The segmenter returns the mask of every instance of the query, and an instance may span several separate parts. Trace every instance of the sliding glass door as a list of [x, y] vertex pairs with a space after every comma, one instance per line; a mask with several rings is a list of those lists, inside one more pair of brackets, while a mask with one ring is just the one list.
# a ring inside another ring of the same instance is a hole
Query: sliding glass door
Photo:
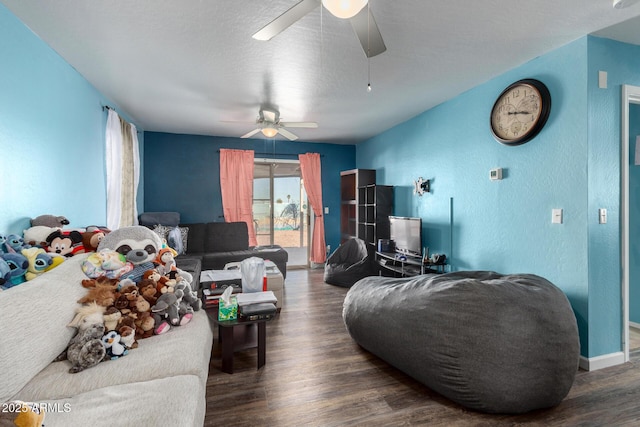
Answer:
[[299, 161], [268, 160], [256, 161], [254, 171], [254, 189], [253, 212], [258, 245], [279, 245], [286, 249], [289, 255], [288, 267], [301, 267], [308, 266], [309, 252], [308, 244], [309, 238], [308, 203], [300, 175]]

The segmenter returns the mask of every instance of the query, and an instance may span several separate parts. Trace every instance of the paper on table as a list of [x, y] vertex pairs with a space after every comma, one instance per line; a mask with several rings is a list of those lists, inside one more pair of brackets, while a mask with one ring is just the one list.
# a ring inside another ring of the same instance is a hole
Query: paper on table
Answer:
[[241, 279], [241, 272], [238, 270], [207, 270], [201, 272], [200, 278], [200, 282], [206, 282]]
[[237, 297], [238, 305], [241, 306], [252, 304], [261, 303], [277, 303], [277, 299], [272, 291], [265, 291], [263, 292], [241, 293], [236, 295]]

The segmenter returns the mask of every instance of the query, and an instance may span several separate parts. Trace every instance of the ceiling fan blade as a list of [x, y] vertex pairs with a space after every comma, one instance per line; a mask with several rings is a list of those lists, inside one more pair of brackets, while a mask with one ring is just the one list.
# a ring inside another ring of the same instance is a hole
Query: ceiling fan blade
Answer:
[[369, 7], [365, 6], [359, 13], [350, 19], [351, 24], [359, 39], [365, 53], [368, 58], [370, 58], [380, 54], [387, 50], [381, 34]]
[[294, 134], [290, 132], [285, 129], [281, 128], [279, 128], [278, 131], [281, 135], [290, 140], [293, 141], [298, 139], [298, 137]]
[[258, 128], [251, 131], [246, 134], [241, 136], [240, 138], [248, 138], [254, 135], [259, 132], [260, 132], [260, 129]]
[[318, 124], [315, 122], [280, 122], [280, 125], [291, 128], [317, 128]]
[[320, 5], [320, 0], [302, 0], [258, 31], [252, 36], [254, 39], [266, 41], [277, 35], [306, 15]]

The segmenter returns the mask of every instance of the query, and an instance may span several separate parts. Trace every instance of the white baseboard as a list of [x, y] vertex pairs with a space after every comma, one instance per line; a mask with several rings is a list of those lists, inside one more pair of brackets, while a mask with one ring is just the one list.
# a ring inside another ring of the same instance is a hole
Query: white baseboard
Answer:
[[579, 367], [584, 370], [593, 371], [617, 365], [625, 363], [624, 358], [624, 352], [617, 352], [591, 358], [587, 358], [583, 356], [580, 356]]
[[630, 320], [629, 325], [629, 326], [636, 329], [640, 329], [640, 323], [632, 322]]

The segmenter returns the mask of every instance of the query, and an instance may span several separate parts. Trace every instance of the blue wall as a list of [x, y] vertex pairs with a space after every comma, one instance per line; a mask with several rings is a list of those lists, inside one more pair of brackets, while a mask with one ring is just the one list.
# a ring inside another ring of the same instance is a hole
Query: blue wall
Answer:
[[65, 215], [71, 222], [70, 226], [103, 225], [106, 221], [104, 139], [106, 115], [101, 105], [110, 105], [104, 97], [53, 50], [27, 28], [0, 3], [0, 157], [3, 162], [0, 214], [0, 234], [19, 233], [30, 226], [29, 219], [42, 214]]
[[[396, 214], [423, 217], [423, 244], [432, 251], [448, 253], [453, 270], [485, 269], [507, 273], [528, 272], [544, 276], [563, 289], [571, 301], [578, 321], [583, 355], [590, 357], [621, 351], [620, 321], [619, 214], [619, 124], [620, 84], [638, 82], [640, 48], [598, 38], [586, 37], [535, 59], [426, 112], [362, 144], [357, 147], [357, 167], [377, 169], [379, 183], [396, 186]], [[552, 109], [547, 125], [535, 139], [522, 146], [508, 147], [497, 143], [490, 134], [489, 116], [494, 100], [507, 85], [522, 78], [536, 78], [546, 83], [552, 95]], [[420, 198], [411, 194], [412, 182], [420, 176], [432, 179], [432, 193]], [[564, 220], [562, 225], [551, 224], [551, 208], [563, 208]], [[598, 70], [609, 71], [609, 89], [598, 89]], [[489, 169], [502, 166], [505, 178], [500, 181], [489, 181]], [[609, 224], [598, 225], [597, 209], [602, 207], [609, 210]]]
[[278, 140], [248, 139], [215, 137], [145, 132], [144, 170], [145, 191], [144, 206], [146, 211], [179, 211], [183, 223], [218, 221], [223, 221], [223, 214], [220, 189], [219, 172], [219, 149], [224, 148], [255, 150], [257, 157], [297, 159], [293, 154], [312, 152], [321, 153], [323, 196], [324, 206], [329, 207], [329, 214], [324, 215], [326, 235], [326, 242], [334, 248], [340, 244], [340, 171], [354, 168], [355, 162], [355, 147], [350, 145], [321, 144]]
[[[620, 96], [622, 84], [640, 85], [640, 47], [593, 37], [586, 37], [531, 61], [375, 137], [357, 147], [357, 167], [377, 169], [378, 183], [396, 186], [396, 214], [423, 217], [423, 244], [432, 251], [448, 253], [453, 270], [484, 269], [505, 272], [530, 272], [546, 277], [565, 291], [571, 301], [578, 321], [583, 356], [593, 357], [621, 351], [620, 189]], [[506, 147], [497, 143], [489, 132], [489, 114], [494, 100], [505, 86], [522, 78], [536, 78], [548, 84], [553, 101], [550, 118], [544, 130], [532, 141], [522, 146]], [[421, 197], [411, 195], [412, 182], [420, 176], [432, 180], [432, 194]], [[564, 224], [551, 224], [551, 208], [564, 209]], [[488, 179], [489, 169], [502, 166], [505, 179], [493, 182]], [[600, 70], [608, 72], [608, 88], [598, 88], [598, 74]], [[598, 208], [608, 209], [609, 221], [604, 225], [598, 223]]]

